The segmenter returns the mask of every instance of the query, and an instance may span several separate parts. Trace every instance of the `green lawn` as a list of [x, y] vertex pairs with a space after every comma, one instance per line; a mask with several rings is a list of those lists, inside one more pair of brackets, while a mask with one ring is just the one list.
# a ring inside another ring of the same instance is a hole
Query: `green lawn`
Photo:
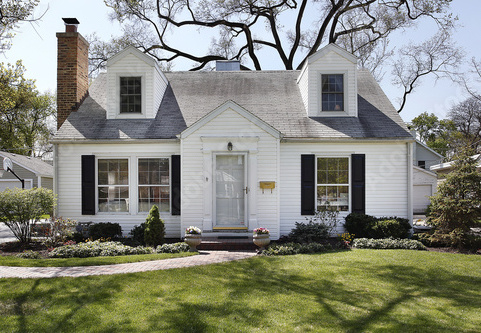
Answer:
[[281, 257], [258, 257], [236, 262], [181, 269], [110, 276], [45, 279], [0, 279], [0, 332], [326, 332], [478, 332], [481, 325], [481, 256], [400, 250], [354, 250], [314, 255], [301, 255]]
[[25, 259], [12, 256], [0, 256], [0, 266], [40, 267], [59, 267], [84, 266], [105, 265], [127, 263], [157, 260], [189, 256], [196, 254], [191, 252], [183, 252], [174, 254], [162, 253], [151, 254], [118, 256], [112, 257], [108, 256], [100, 257], [78, 258], [62, 258], [40, 259]]

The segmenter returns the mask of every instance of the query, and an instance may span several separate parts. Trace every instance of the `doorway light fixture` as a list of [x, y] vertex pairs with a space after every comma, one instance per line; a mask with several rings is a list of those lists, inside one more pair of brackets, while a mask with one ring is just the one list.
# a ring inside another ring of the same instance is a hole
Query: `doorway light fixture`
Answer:
[[227, 147], [228, 151], [232, 151], [233, 147], [233, 146], [232, 142], [228, 142]]

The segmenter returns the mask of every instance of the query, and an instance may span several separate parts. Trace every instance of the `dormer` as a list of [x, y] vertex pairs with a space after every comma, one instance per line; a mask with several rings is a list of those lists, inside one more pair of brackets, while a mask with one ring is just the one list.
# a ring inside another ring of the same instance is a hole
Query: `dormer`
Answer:
[[340, 116], [357, 117], [357, 58], [348, 52], [334, 44], [329, 44], [318, 51], [308, 58], [302, 69], [297, 81], [306, 110], [309, 117], [325, 117]]
[[167, 86], [168, 81], [155, 60], [132, 46], [130, 46], [108, 59], [107, 64], [107, 119], [150, 119], [155, 118]]

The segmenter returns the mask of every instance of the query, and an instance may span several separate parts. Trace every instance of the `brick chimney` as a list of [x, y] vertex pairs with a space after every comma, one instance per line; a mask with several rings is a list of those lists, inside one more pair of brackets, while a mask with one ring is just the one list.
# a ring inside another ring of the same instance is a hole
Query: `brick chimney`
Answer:
[[85, 38], [77, 32], [77, 28], [79, 21], [75, 18], [63, 18], [67, 31], [56, 34], [58, 41], [57, 76], [57, 128], [58, 130], [73, 110], [76, 111], [81, 103], [88, 95], [88, 49], [89, 45]]

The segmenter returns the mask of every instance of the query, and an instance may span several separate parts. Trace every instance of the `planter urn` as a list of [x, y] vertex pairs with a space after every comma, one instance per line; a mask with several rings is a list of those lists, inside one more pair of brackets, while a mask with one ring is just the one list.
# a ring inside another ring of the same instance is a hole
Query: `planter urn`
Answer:
[[254, 234], [253, 237], [253, 243], [260, 248], [259, 251], [260, 251], [264, 250], [266, 246], [270, 243], [270, 235], [268, 234]]
[[201, 238], [201, 234], [185, 234], [184, 238], [184, 242], [190, 247], [189, 251], [191, 252], [195, 252], [197, 251], [196, 247], [200, 244], [201, 244], [202, 239]]

